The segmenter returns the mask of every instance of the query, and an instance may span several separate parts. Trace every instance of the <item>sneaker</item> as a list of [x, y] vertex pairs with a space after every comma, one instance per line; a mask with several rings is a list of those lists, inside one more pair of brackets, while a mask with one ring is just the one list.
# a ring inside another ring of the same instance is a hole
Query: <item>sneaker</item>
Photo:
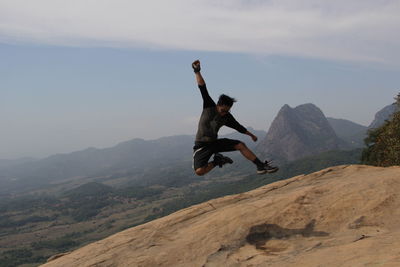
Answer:
[[279, 169], [278, 167], [270, 165], [271, 164], [267, 161], [265, 161], [264, 165], [260, 166], [257, 167], [257, 174], [274, 173], [278, 171]]
[[233, 160], [231, 158], [224, 156], [223, 155], [219, 153], [215, 153], [213, 161], [215, 165], [220, 167], [220, 168], [224, 165], [228, 163], [231, 164], [233, 163]]

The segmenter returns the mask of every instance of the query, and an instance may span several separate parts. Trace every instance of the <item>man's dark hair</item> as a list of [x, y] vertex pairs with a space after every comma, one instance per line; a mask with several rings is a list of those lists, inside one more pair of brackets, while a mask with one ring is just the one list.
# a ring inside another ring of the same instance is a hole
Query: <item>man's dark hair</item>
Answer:
[[225, 105], [231, 107], [233, 106], [233, 103], [237, 102], [236, 99], [235, 99], [224, 94], [220, 95], [220, 96], [217, 104], [221, 106]]

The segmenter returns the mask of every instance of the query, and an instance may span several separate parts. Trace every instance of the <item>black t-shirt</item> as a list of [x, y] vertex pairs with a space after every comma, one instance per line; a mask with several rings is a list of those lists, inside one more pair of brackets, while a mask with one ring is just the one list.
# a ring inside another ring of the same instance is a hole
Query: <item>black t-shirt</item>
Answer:
[[229, 113], [223, 116], [220, 115], [217, 110], [216, 105], [212, 98], [209, 96], [206, 85], [198, 85], [203, 99], [203, 109], [198, 125], [198, 130], [196, 136], [196, 142], [212, 142], [218, 139], [218, 132], [221, 127], [225, 125], [226, 126], [234, 129], [241, 133], [246, 133], [247, 129], [237, 122], [231, 113]]

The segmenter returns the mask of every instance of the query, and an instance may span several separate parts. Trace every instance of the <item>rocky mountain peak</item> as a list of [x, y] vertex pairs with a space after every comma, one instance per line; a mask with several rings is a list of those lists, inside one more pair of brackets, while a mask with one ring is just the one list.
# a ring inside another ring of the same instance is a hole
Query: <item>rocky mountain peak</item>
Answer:
[[322, 111], [314, 104], [308, 103], [292, 108], [288, 105], [284, 105], [280, 110], [272, 123], [267, 135], [265, 139], [261, 141], [257, 149], [261, 153], [266, 156], [281, 161], [289, 161], [330, 150], [339, 149], [342, 143], [335, 133]]

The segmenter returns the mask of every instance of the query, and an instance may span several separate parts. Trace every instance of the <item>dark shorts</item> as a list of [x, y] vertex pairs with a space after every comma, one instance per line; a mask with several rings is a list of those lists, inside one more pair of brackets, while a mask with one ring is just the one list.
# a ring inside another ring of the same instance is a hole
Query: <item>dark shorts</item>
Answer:
[[220, 152], [228, 152], [237, 150], [234, 148], [237, 144], [241, 143], [241, 141], [224, 138], [222, 139], [217, 139], [216, 141], [208, 143], [196, 143], [194, 147], [193, 148], [194, 152], [193, 153], [193, 166], [194, 170], [199, 169], [197, 168], [205, 167], [208, 163], [209, 160], [213, 154]]

